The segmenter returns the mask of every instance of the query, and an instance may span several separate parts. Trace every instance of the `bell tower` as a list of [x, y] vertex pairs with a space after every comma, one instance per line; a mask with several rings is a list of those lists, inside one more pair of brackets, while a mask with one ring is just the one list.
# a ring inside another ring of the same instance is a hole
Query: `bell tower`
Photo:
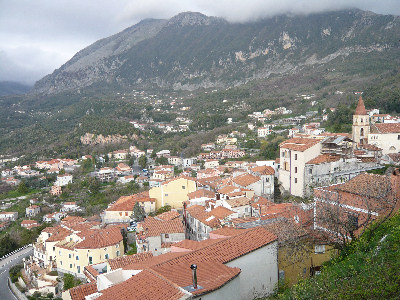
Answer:
[[365, 108], [364, 102], [362, 98], [362, 96], [360, 96], [357, 107], [353, 116], [352, 134], [352, 138], [356, 145], [357, 144], [366, 144], [368, 139], [368, 135], [370, 130], [369, 117]]

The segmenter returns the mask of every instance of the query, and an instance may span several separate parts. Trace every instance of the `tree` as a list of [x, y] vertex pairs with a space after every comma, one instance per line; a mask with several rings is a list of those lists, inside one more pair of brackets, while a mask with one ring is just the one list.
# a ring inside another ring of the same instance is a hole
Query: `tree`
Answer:
[[142, 206], [137, 202], [136, 202], [133, 209], [133, 218], [138, 222], [139, 222], [143, 221], [146, 215], [144, 210]]
[[170, 205], [166, 205], [161, 207], [157, 210], [156, 215], [166, 212], [171, 211], [171, 207]]
[[87, 179], [88, 189], [91, 194], [98, 194], [98, 193], [100, 189], [100, 183], [98, 179], [94, 177], [90, 177]]
[[64, 291], [65, 291], [78, 285], [81, 284], [81, 281], [73, 276], [73, 275], [65, 273], [63, 278], [64, 286]]
[[400, 199], [400, 171], [397, 169], [386, 175], [381, 175], [361, 174], [344, 184], [333, 186], [329, 188], [323, 188], [315, 189], [315, 226], [332, 234], [337, 240], [336, 247], [342, 249], [349, 243], [364, 232], [369, 225], [373, 222], [376, 229], [389, 217], [397, 210]]
[[127, 183], [126, 187], [129, 193], [133, 193], [133, 194], [138, 192], [140, 188], [139, 184], [133, 181]]
[[24, 181], [21, 181], [20, 184], [19, 184], [17, 189], [18, 193], [23, 194], [25, 194], [29, 192], [29, 190], [27, 186], [25, 185]]
[[129, 155], [128, 156], [129, 160], [128, 158], [128, 163], [130, 166], [134, 165], [135, 161], [135, 156]]
[[139, 158], [138, 162], [139, 164], [142, 168], [142, 169], [146, 168], [147, 162], [147, 157], [144, 155], [143, 155]]
[[168, 159], [165, 157], [157, 157], [155, 160], [156, 165], [167, 165], [168, 163]]

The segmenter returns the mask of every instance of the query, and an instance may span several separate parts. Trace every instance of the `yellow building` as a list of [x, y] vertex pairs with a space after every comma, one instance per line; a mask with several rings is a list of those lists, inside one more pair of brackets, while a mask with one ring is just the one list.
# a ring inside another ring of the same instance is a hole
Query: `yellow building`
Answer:
[[180, 177], [174, 178], [162, 183], [160, 187], [154, 187], [149, 190], [149, 196], [156, 199], [156, 209], [166, 205], [170, 205], [173, 208], [179, 209], [183, 207], [183, 202], [188, 200], [188, 194], [197, 190], [195, 179], [190, 177], [184, 176]]
[[69, 273], [79, 277], [84, 278], [85, 276], [83, 272], [86, 265], [101, 263], [120, 256], [124, 254], [123, 238], [119, 226], [114, 226], [103, 229], [91, 230], [85, 230], [78, 232], [74, 232], [55, 245], [55, 251], [57, 267], [57, 271], [63, 273]]
[[327, 240], [319, 238], [311, 237], [309, 232], [305, 231], [303, 228], [293, 221], [289, 219], [282, 219], [264, 226], [268, 231], [272, 232], [278, 236], [278, 259], [279, 279], [290, 285], [297, 283], [299, 279], [309, 277], [317, 274], [321, 269], [321, 265], [337, 254], [337, 250], [328, 244]]
[[155, 199], [149, 197], [149, 192], [143, 192], [133, 195], [120, 197], [117, 201], [108, 207], [101, 215], [103, 223], [107, 224], [114, 223], [129, 223], [132, 219], [133, 210], [136, 203], [138, 203], [144, 210], [147, 214], [155, 212]]

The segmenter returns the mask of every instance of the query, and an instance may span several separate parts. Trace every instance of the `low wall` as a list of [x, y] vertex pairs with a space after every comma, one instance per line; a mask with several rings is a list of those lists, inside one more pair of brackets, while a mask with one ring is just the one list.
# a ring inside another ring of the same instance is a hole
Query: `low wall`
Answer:
[[10, 278], [8, 278], [8, 285], [11, 291], [18, 300], [28, 300], [28, 298], [20, 291], [19, 290], [14, 283], [11, 282]]

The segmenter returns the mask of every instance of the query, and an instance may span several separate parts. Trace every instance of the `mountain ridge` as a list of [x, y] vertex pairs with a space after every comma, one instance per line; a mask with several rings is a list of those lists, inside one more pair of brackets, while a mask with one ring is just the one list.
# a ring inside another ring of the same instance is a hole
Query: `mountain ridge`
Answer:
[[116, 34], [98, 41], [77, 53], [73, 58], [58, 69], [38, 81], [32, 90], [32, 94], [55, 94], [67, 91], [72, 91], [96, 85], [108, 86], [112, 89], [131, 88], [156, 88], [180, 90], [195, 90], [200, 88], [236, 86], [254, 79], [267, 78], [272, 74], [287, 74], [299, 72], [304, 67], [325, 64], [340, 57], [346, 58], [355, 53], [381, 53], [387, 51], [398, 51], [398, 40], [394, 37], [400, 35], [400, 17], [388, 15], [380, 15], [358, 10], [341, 11], [300, 16], [289, 16], [283, 15], [248, 23], [230, 23], [222, 18], [206, 16], [200, 13], [192, 12], [181, 13], [168, 20], [152, 19], [144, 20]]

